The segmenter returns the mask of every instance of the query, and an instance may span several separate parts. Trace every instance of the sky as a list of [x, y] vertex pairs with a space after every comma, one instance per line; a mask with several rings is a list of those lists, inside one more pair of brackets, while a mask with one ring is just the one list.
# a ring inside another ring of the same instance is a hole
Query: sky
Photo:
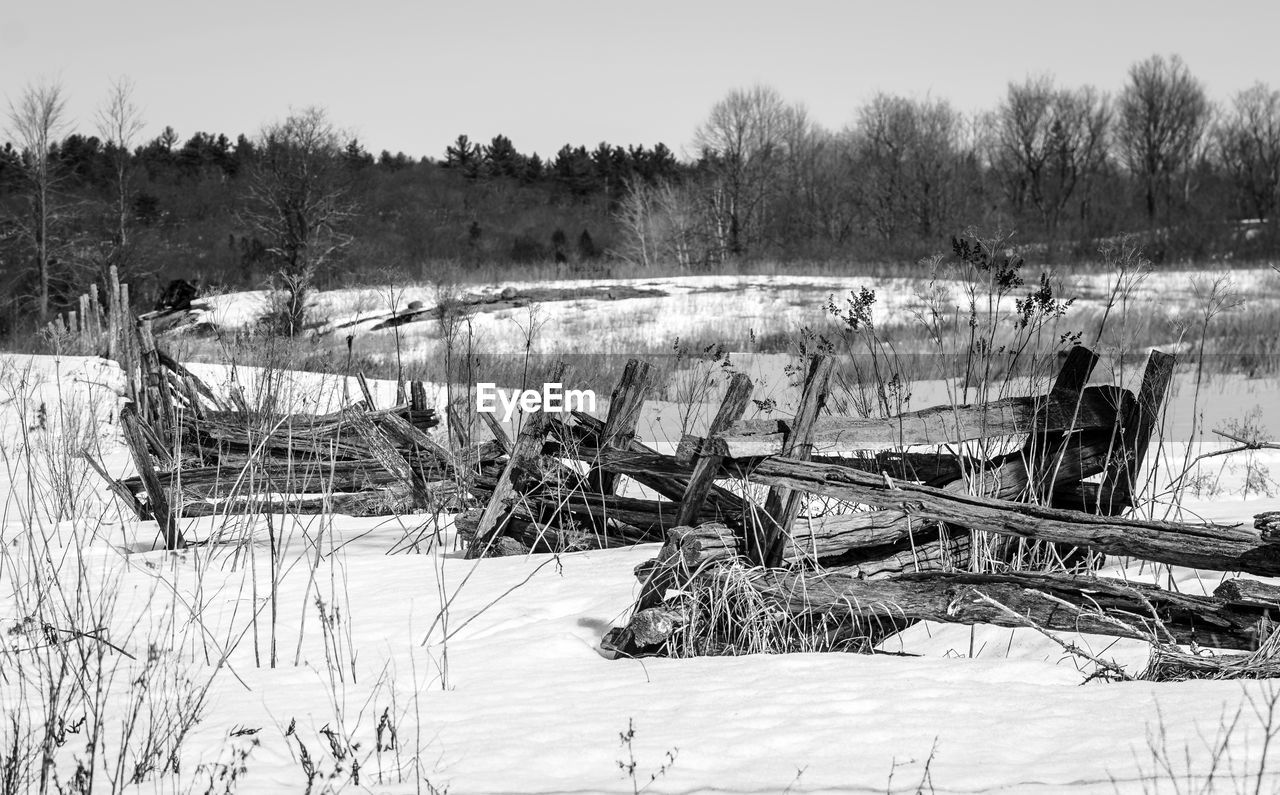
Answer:
[[460, 133], [482, 143], [503, 133], [523, 152], [551, 155], [563, 144], [652, 144], [661, 141], [682, 154], [714, 104], [732, 89], [763, 82], [805, 107], [817, 122], [836, 130], [851, 122], [859, 105], [878, 92], [946, 98], [964, 112], [995, 108], [1011, 82], [1048, 72], [1063, 86], [1090, 84], [1108, 92], [1119, 91], [1130, 65], [1155, 53], [1179, 53], [1217, 102], [1260, 80], [1280, 89], [1280, 1], [1221, 2], [1177, 0], [1075, 0], [1053, 3], [960, 0], [772, 0], [612, 2], [608, 0], [488, 0], [482, 3], [429, 0], [226, 0], [199, 4], [177, 0], [49, 0], [11, 4], [0, 15], [0, 97], [12, 101], [34, 81], [55, 80], [65, 89], [75, 129], [91, 134], [94, 113], [115, 77], [130, 77], [151, 138], [171, 124], [183, 140], [196, 131], [251, 134], [295, 108], [318, 104], [368, 148], [438, 158]]

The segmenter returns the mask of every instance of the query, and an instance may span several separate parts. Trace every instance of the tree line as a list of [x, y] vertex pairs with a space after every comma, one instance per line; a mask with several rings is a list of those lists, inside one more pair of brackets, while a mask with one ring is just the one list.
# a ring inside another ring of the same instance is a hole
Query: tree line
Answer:
[[1133, 65], [1122, 89], [1111, 97], [1091, 86], [1063, 87], [1046, 75], [1011, 83], [998, 108], [975, 114], [962, 114], [944, 99], [877, 95], [858, 109], [854, 121], [843, 130], [831, 131], [812, 121], [804, 108], [763, 85], [731, 92], [713, 108], [693, 139], [699, 155], [691, 181], [633, 186], [619, 208], [630, 260], [643, 264], [672, 259], [693, 266], [746, 256], [906, 259], [935, 252], [949, 235], [967, 227], [1016, 232], [1016, 240], [1045, 259], [1088, 258], [1117, 236], [1133, 235], [1155, 261], [1274, 256], [1280, 249], [1274, 218], [1280, 199], [1280, 92], [1261, 82], [1234, 95], [1226, 105], [1216, 108], [1181, 58], [1156, 55]]
[[681, 158], [665, 145], [565, 145], [551, 157], [523, 153], [503, 134], [479, 144], [460, 134], [436, 159], [369, 151], [316, 107], [299, 110], [251, 135], [197, 132], [184, 138], [168, 126], [153, 140], [141, 140], [144, 121], [128, 80], [115, 82], [87, 128], [73, 129], [63, 89], [56, 83], [34, 83], [8, 104], [7, 140], [0, 150], [0, 324], [10, 329], [60, 310], [111, 267], [155, 294], [169, 277], [195, 278], [232, 287], [272, 286], [281, 303], [275, 316], [288, 332], [305, 325], [308, 292], [346, 280], [448, 278], [448, 269], [551, 261], [579, 271], [606, 268], [619, 275], [656, 267], [707, 269], [741, 259], [910, 261], [941, 249], [952, 234], [967, 227], [1012, 232], [1027, 251], [1048, 260], [1088, 257], [1119, 236], [1135, 236], [1154, 261], [1268, 257], [1280, 251], [1274, 216], [1280, 204], [1280, 92], [1259, 82], [1217, 107], [1181, 58], [1156, 55], [1133, 65], [1114, 97], [1089, 86], [1061, 86], [1048, 75], [1012, 82], [998, 108], [966, 115], [944, 99], [878, 95], [858, 107], [849, 126], [830, 131], [767, 85], [734, 90], [714, 105]]

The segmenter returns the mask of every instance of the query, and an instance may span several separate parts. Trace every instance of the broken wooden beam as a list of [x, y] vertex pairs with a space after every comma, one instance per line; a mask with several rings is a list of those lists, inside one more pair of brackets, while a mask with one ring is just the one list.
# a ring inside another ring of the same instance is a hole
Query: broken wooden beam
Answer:
[[418, 505], [413, 493], [397, 485], [391, 488], [383, 488], [355, 493], [327, 493], [287, 496], [268, 494], [254, 494], [216, 501], [204, 500], [183, 501], [178, 510], [187, 518], [196, 517], [275, 514], [280, 515], [311, 515], [338, 514], [352, 516], [386, 516], [412, 513]]
[[416, 507], [427, 507], [427, 495], [413, 468], [405, 457], [375, 425], [366, 412], [350, 408], [345, 414], [348, 425], [347, 434], [353, 435], [363, 443], [383, 468], [405, 489], [414, 496]]
[[1222, 582], [1214, 591], [1214, 597], [1231, 604], [1238, 605], [1265, 608], [1280, 612], [1280, 586], [1264, 583], [1254, 580], [1243, 578], [1237, 578]]

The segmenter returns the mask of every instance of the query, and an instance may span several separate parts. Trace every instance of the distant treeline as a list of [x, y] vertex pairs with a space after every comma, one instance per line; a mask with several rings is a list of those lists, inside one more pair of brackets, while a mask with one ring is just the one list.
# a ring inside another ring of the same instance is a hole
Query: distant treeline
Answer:
[[444, 279], [485, 266], [560, 262], [566, 272], [640, 273], [655, 267], [705, 271], [734, 259], [910, 262], [945, 249], [950, 236], [967, 228], [1011, 233], [1035, 261], [1093, 258], [1100, 247], [1131, 236], [1154, 262], [1274, 258], [1280, 251], [1275, 215], [1280, 203], [1280, 92], [1259, 83], [1216, 107], [1180, 58], [1154, 56], [1131, 67], [1122, 91], [1111, 97], [1091, 87], [1062, 87], [1046, 76], [1012, 83], [998, 108], [964, 115], [943, 99], [878, 95], [859, 108], [845, 129], [827, 130], [767, 86], [732, 91], [712, 108], [681, 160], [666, 146], [566, 145], [550, 157], [524, 153], [504, 134], [480, 144], [461, 134], [434, 159], [368, 151], [316, 109], [298, 112], [252, 136], [197, 132], [184, 138], [170, 127], [152, 141], [136, 140], [142, 123], [127, 82], [114, 85], [90, 132], [69, 129], [61, 87], [33, 84], [9, 109], [8, 141], [0, 151], [0, 264], [4, 325], [59, 309], [114, 264], [146, 292], [176, 276], [236, 287], [273, 285], [282, 292], [291, 329], [305, 320], [306, 293], [318, 286], [380, 278]]

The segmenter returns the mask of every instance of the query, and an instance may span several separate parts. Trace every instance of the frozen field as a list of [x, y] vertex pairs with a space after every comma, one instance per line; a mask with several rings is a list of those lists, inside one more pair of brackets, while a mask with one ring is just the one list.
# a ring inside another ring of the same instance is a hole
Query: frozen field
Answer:
[[[374, 329], [394, 313], [422, 311], [421, 320], [398, 327], [409, 356], [433, 356], [442, 331], [429, 312], [444, 300], [466, 298], [493, 301], [472, 316], [471, 324], [477, 347], [487, 353], [516, 353], [524, 351], [524, 329], [536, 326], [535, 350], [546, 353], [583, 352], [614, 354], [668, 350], [676, 337], [698, 341], [741, 342], [737, 350], [748, 350], [752, 336], [792, 333], [807, 325], [821, 329], [831, 322], [824, 308], [830, 295], [839, 302], [864, 286], [876, 291], [875, 315], [883, 325], [913, 325], [935, 298], [950, 312], [966, 303], [966, 282], [955, 278], [900, 278], [777, 275], [769, 276], [701, 276], [545, 282], [515, 282], [447, 290], [421, 285], [375, 287], [318, 292], [313, 303], [313, 317], [322, 319], [318, 331], [339, 340], [353, 334], [371, 350], [386, 352], [371, 339], [390, 337], [390, 329]], [[1135, 319], [1195, 317], [1216, 279], [1223, 278], [1254, 307], [1280, 303], [1280, 275], [1268, 268], [1215, 271], [1160, 270], [1138, 279], [1128, 276], [1117, 295], [1117, 277], [1104, 273], [1076, 274], [1059, 280], [1060, 294], [1077, 300], [1062, 329], [1104, 312], [1109, 301], [1119, 304]], [[210, 296], [201, 302], [208, 307], [200, 319], [222, 328], [241, 328], [252, 324], [267, 308], [267, 293], [259, 291]], [[1036, 286], [1032, 284], [1005, 298], [1000, 309], [1011, 312], [1014, 301]], [[517, 306], [499, 299], [504, 290], [530, 303]], [[1151, 340], [1168, 348], [1175, 339]]]

